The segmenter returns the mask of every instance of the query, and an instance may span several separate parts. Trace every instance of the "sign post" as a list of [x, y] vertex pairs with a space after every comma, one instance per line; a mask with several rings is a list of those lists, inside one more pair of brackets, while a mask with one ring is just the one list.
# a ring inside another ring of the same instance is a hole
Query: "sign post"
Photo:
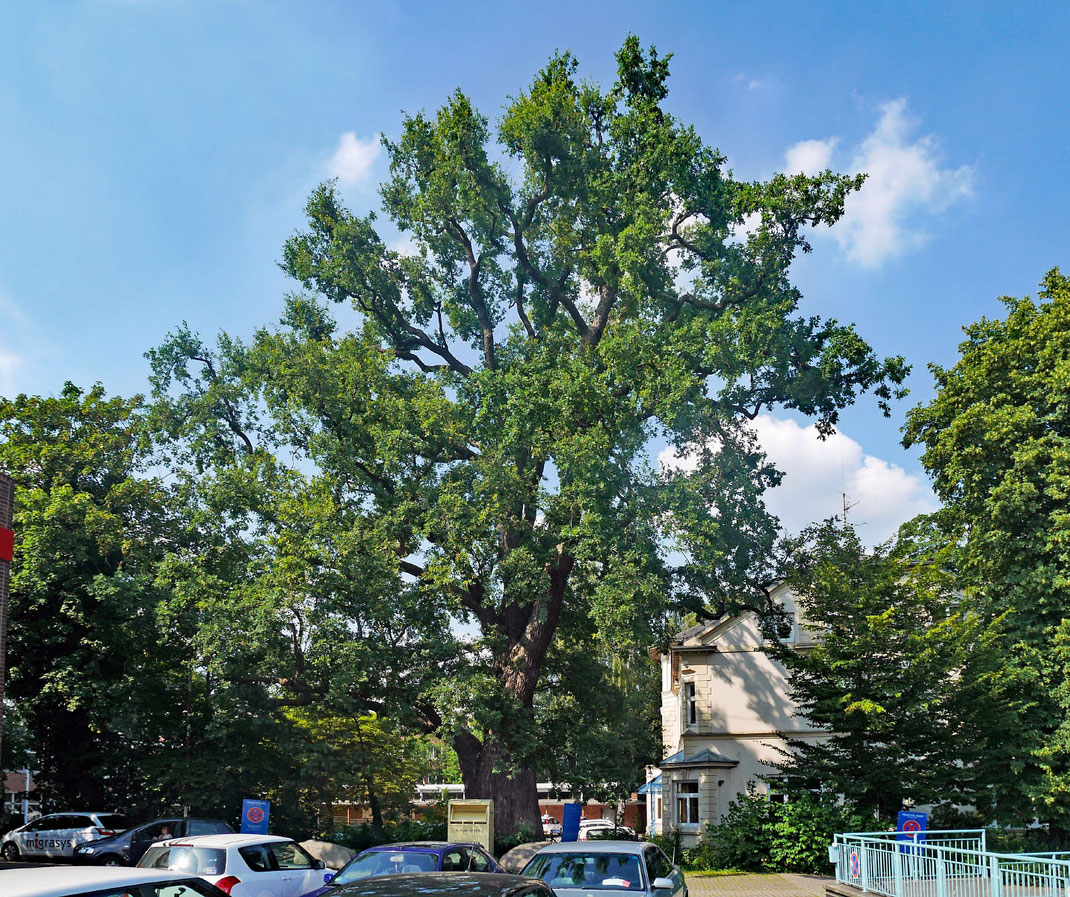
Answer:
[[241, 833], [258, 834], [268, 834], [268, 830], [270, 810], [270, 801], [246, 799], [243, 801], [241, 825], [240, 829]]

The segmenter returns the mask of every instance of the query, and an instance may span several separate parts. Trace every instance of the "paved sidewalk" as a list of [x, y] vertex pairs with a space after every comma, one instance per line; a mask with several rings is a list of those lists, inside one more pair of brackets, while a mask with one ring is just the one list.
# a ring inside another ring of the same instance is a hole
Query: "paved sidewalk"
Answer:
[[685, 876], [690, 897], [824, 897], [826, 885], [833, 882], [831, 878], [813, 875], [787, 874], [703, 875], [699, 873], [687, 873]]

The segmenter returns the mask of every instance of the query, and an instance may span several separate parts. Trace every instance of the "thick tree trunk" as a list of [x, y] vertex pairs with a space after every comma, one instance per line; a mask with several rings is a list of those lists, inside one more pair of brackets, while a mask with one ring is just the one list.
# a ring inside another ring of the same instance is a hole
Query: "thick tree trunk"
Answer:
[[492, 734], [481, 741], [468, 733], [462, 733], [454, 739], [454, 746], [458, 755], [466, 797], [472, 799], [494, 799], [494, 822], [496, 838], [511, 835], [524, 828], [532, 832], [535, 840], [541, 840], [543, 836], [535, 772], [529, 769], [506, 771], [509, 766], [507, 756], [501, 743]]

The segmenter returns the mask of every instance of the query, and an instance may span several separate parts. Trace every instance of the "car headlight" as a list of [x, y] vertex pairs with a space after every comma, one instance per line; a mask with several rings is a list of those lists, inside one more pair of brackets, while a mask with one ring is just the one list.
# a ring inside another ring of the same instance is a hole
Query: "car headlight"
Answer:
[[86, 846], [80, 846], [75, 849], [79, 852], [87, 854], [92, 854], [95, 852], [95, 848]]

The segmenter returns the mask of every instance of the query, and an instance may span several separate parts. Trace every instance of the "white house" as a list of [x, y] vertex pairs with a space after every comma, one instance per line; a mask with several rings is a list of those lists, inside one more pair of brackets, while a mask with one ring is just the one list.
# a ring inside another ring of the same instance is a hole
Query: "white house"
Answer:
[[[692, 846], [703, 836], [706, 824], [718, 822], [734, 799], [753, 782], [762, 791], [769, 787], [757, 777], [776, 772], [774, 764], [783, 759], [787, 738], [819, 739], [828, 735], [800, 717], [788, 695], [785, 669], [762, 650], [766, 640], [755, 613], [747, 613], [693, 626], [675, 636], [667, 654], [662, 655], [662, 733], [665, 758], [640, 792], [646, 796], [650, 831], [665, 834], [676, 828], [682, 833], [684, 846]], [[771, 598], [783, 608], [791, 627], [786, 627], [781, 640], [802, 651], [814, 644], [814, 633], [801, 622], [790, 590], [782, 585], [772, 589]]]

